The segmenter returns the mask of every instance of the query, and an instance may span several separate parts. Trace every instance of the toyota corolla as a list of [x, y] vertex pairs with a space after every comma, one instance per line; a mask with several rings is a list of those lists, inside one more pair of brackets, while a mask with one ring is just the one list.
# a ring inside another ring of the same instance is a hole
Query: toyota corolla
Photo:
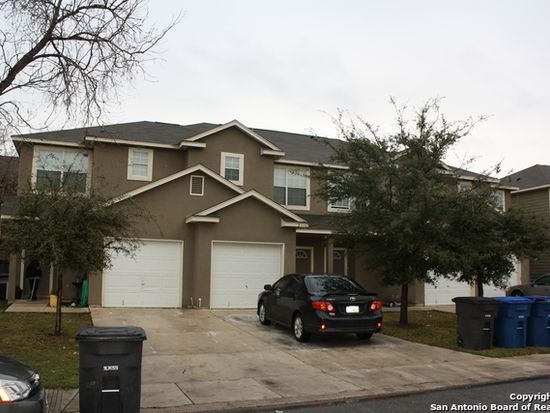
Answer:
[[359, 339], [369, 340], [374, 333], [382, 331], [382, 303], [377, 299], [376, 294], [369, 293], [355, 281], [344, 276], [321, 274], [288, 274], [272, 285], [265, 285], [263, 292], [259, 294], [257, 312], [261, 324], [266, 325], [274, 322], [291, 328], [296, 340], [303, 342], [309, 340], [311, 334], [344, 333], [355, 333]]

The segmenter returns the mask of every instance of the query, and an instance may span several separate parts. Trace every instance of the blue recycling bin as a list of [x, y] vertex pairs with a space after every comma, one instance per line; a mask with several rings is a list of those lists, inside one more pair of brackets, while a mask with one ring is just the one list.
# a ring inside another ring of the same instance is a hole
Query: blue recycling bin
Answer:
[[550, 297], [546, 296], [526, 296], [532, 301], [531, 314], [528, 322], [527, 339], [527, 346], [550, 347]]
[[501, 303], [496, 323], [495, 330], [496, 345], [499, 347], [510, 348], [517, 348], [526, 347], [528, 322], [530, 314], [532, 301], [524, 297], [495, 297], [495, 299]]

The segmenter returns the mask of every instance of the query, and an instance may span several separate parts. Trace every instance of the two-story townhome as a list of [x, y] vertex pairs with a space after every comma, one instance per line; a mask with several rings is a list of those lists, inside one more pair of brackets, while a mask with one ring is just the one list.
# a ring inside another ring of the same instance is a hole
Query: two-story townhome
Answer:
[[[346, 168], [331, 163], [331, 150], [324, 140], [301, 134], [248, 128], [236, 120], [222, 125], [203, 123], [183, 126], [156, 122], [141, 122], [22, 135], [13, 138], [20, 157], [19, 187], [34, 186], [65, 178], [77, 183], [82, 191], [101, 191], [115, 202], [134, 202], [153, 217], [138, 224], [137, 231], [142, 242], [134, 257], [121, 255], [113, 257], [112, 266], [98, 274], [89, 274], [89, 303], [95, 305], [141, 307], [168, 307], [255, 308], [258, 292], [285, 273], [300, 272], [322, 272], [346, 274], [388, 299], [395, 290], [380, 285], [374, 272], [367, 270], [361, 257], [356, 257], [350, 247], [336, 244], [329, 214], [349, 212], [351, 205], [346, 201], [329, 204], [314, 195], [319, 185], [310, 172], [316, 168]], [[450, 302], [449, 285], [427, 286], [416, 284], [411, 288], [410, 302], [420, 304], [446, 304]], [[16, 286], [23, 288], [24, 257], [12, 256], [9, 295], [13, 299]], [[53, 271], [41, 286], [40, 295], [46, 295], [54, 284]], [[471, 286], [458, 284], [454, 289], [455, 295], [471, 295]], [[465, 185], [476, 179], [475, 174], [460, 170]], [[508, 198], [506, 188], [500, 192], [504, 208]], [[70, 292], [72, 278], [68, 276], [64, 288]], [[2, 209], [3, 218], [9, 218], [10, 210]]]
[[[511, 201], [514, 208], [520, 208], [527, 212], [537, 215], [546, 220], [550, 220], [550, 165], [543, 165], [537, 164], [509, 175], [502, 180], [502, 184], [515, 186], [519, 189], [511, 192]], [[545, 253], [535, 258], [525, 260], [524, 264], [526, 267], [524, 272], [529, 275], [522, 282], [528, 282], [530, 278], [536, 278], [539, 276], [550, 273], [550, 253]]]

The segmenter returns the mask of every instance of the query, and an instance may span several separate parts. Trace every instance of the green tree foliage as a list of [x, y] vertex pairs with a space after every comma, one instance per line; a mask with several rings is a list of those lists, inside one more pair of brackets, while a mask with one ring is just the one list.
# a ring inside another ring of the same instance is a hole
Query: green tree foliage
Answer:
[[460, 280], [476, 286], [478, 296], [483, 296], [483, 285], [492, 284], [503, 289], [514, 269], [515, 258], [534, 257], [550, 248], [550, 228], [545, 221], [535, 216], [513, 208], [502, 211], [495, 201], [495, 187], [482, 179], [474, 183], [471, 189], [455, 194], [455, 207], [449, 210], [447, 246], [455, 261], [453, 266], [459, 271], [454, 274]]
[[139, 245], [134, 235], [135, 220], [143, 217], [132, 203], [126, 202], [112, 204], [105, 198], [97, 194], [86, 195], [64, 185], [60, 188], [53, 185], [47, 188], [31, 190], [21, 194], [18, 208], [12, 219], [3, 222], [2, 235], [2, 247], [17, 254], [24, 250], [27, 257], [37, 258], [45, 269], [52, 263], [56, 274], [58, 302], [55, 330], [55, 334], [61, 334], [61, 304], [63, 279], [63, 271], [68, 270], [89, 273], [100, 271], [109, 266], [111, 253], [131, 254]]
[[317, 195], [331, 202], [348, 198], [353, 199], [354, 207], [350, 213], [334, 215], [334, 220], [343, 239], [354, 245], [357, 251], [363, 255], [366, 265], [377, 269], [386, 285], [401, 285], [401, 305], [400, 324], [408, 324], [408, 286], [414, 281], [431, 282], [435, 277], [452, 272], [455, 257], [445, 248], [446, 226], [449, 210], [453, 208], [453, 198], [458, 182], [456, 174], [442, 172], [443, 159], [452, 146], [471, 131], [474, 121], [449, 122], [441, 115], [436, 101], [431, 101], [417, 111], [412, 122], [406, 121], [404, 109], [397, 109], [397, 132], [383, 137], [370, 123], [362, 121], [345, 124], [341, 116], [335, 121], [344, 143], [334, 146], [333, 162], [348, 166], [349, 170], [333, 170], [325, 176], [326, 183]]

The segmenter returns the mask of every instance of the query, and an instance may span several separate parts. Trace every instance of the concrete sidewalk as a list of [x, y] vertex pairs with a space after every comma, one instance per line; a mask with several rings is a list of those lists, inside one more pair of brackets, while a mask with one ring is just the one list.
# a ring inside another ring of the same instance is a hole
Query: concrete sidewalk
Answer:
[[[23, 313], [55, 313], [57, 308], [53, 307], [49, 307], [49, 300], [33, 300], [35, 301], [20, 299], [22, 300], [17, 300], [4, 310], [7, 313], [16, 312]], [[63, 305], [61, 308], [63, 313], [89, 313], [90, 311], [88, 307], [74, 307]]]
[[[142, 379], [142, 412], [188, 412], [260, 407], [280, 407], [292, 404], [306, 404], [352, 398], [378, 397], [524, 378], [550, 375], [550, 354], [501, 359], [488, 358], [410, 342], [379, 334], [367, 343], [356, 340], [353, 336], [314, 339], [309, 343], [297, 343], [288, 331], [274, 326], [260, 326], [253, 311], [163, 310], [153, 309], [118, 309], [92, 308], [94, 326], [139, 325], [145, 329], [149, 338], [144, 344]], [[67, 411], [77, 411], [78, 399], [74, 398]]]

